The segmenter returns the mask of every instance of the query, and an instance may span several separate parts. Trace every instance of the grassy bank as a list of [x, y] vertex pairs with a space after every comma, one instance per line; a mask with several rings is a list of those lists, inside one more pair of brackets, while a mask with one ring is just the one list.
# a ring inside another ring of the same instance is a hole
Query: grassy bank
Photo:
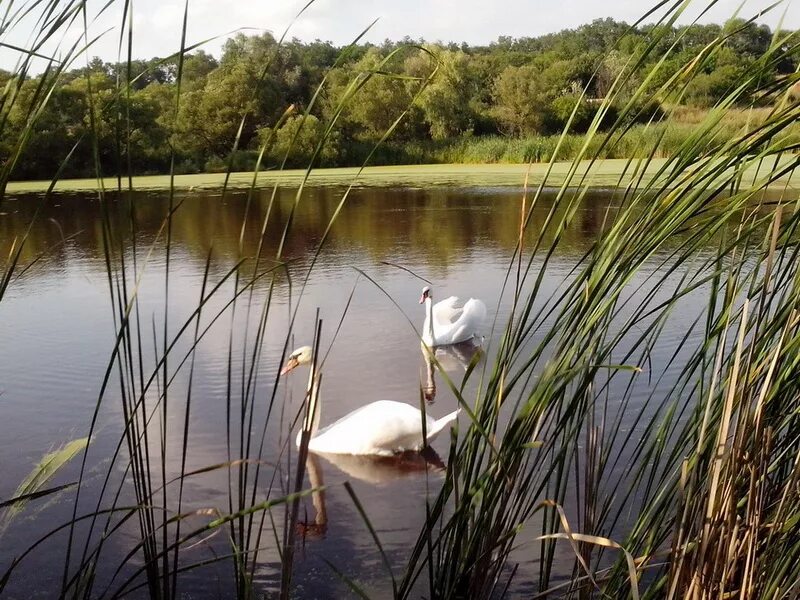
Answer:
[[[528, 168], [527, 164], [427, 164], [367, 167], [359, 174], [359, 168], [330, 168], [316, 169], [311, 172], [307, 185], [348, 185], [355, 181], [362, 186], [415, 186], [448, 185], [482, 186], [497, 185], [522, 185]], [[627, 164], [625, 160], [605, 161], [591, 169], [591, 182], [597, 186], [615, 185]], [[175, 188], [221, 188], [225, 181], [225, 173], [205, 173], [175, 176]], [[302, 168], [280, 171], [266, 171], [259, 174], [258, 185], [264, 187], [275, 185], [295, 186], [301, 183], [306, 173]], [[133, 177], [133, 184], [136, 189], [169, 190], [171, 178], [167, 175]], [[58, 181], [54, 189], [62, 192], [98, 190], [99, 186], [98, 179], [73, 179]], [[8, 193], [45, 192], [50, 185], [49, 181], [9, 182]], [[253, 182], [253, 172], [237, 172], [231, 174], [227, 186], [237, 188], [249, 188]], [[564, 180], [572, 163], [557, 163], [548, 178], [548, 185], [555, 185]], [[543, 181], [548, 169], [548, 164], [533, 164], [530, 169], [529, 184]], [[106, 191], [116, 189], [117, 179], [107, 178], [101, 182]], [[655, 172], [657, 165], [653, 164], [650, 169]]]
[[[640, 161], [627, 159], [606, 159], [593, 164], [589, 161], [582, 161], [574, 174], [572, 162], [520, 164], [430, 164], [368, 167], [361, 171], [357, 168], [314, 169], [305, 185], [328, 186], [356, 184], [360, 186], [402, 186], [415, 187], [441, 185], [458, 186], [522, 186], [527, 173], [529, 186], [539, 185], [546, 179], [548, 187], [559, 187], [569, 180], [576, 186], [585, 173], [588, 185], [602, 188], [628, 185], [634, 178], [641, 184], [649, 183], [668, 163], [666, 159], [654, 159], [638, 169], [642, 171], [633, 176]], [[204, 173], [175, 176], [174, 187], [180, 189], [221, 189], [225, 182], [225, 173]], [[266, 171], [259, 174], [257, 181], [258, 187], [269, 187], [276, 184], [291, 187], [299, 185], [307, 173], [304, 169]], [[101, 183], [96, 179], [58, 180], [53, 189], [58, 192], [94, 191], [99, 189]], [[168, 190], [170, 186], [170, 175], [133, 177], [134, 189], [145, 190]], [[7, 189], [9, 194], [46, 192], [50, 185], [50, 181], [9, 182]], [[238, 172], [230, 174], [228, 188], [249, 188], [253, 183], [253, 172]], [[770, 187], [800, 187], [800, 174], [794, 173], [771, 182]], [[766, 167], [758, 168], [758, 164], [754, 164], [744, 171], [745, 177], [751, 180], [764, 175]], [[101, 182], [105, 190], [117, 189], [117, 179], [107, 178]]]
[[[676, 106], [668, 109], [668, 116], [664, 121], [648, 124], [635, 124], [609, 144], [600, 136], [589, 138], [583, 134], [518, 137], [494, 136], [470, 137], [439, 141], [411, 142], [394, 146], [390, 145], [384, 150], [395, 163], [412, 163], [473, 164], [549, 162], [555, 154], [559, 160], [570, 161], [579, 156], [588, 138], [588, 154], [604, 159], [648, 158], [651, 154], [657, 158], [667, 158], [679, 154], [682, 148], [690, 142], [697, 130], [710, 116], [709, 110]], [[709, 153], [724, 142], [746, 134], [765, 123], [773, 109], [765, 107], [752, 109], [731, 108], [719, 117], [718, 129], [714, 136], [704, 140], [703, 152]], [[782, 138], [787, 145], [800, 143], [800, 125], [794, 124], [782, 131]]]

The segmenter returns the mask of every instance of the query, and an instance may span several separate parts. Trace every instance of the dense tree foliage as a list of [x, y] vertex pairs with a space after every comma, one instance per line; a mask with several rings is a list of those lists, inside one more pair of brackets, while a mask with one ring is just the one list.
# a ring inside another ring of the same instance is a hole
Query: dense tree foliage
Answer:
[[[11, 110], [0, 112], [10, 130], [22, 130], [28, 120], [35, 117], [35, 129], [23, 156], [17, 157], [0, 139], [0, 163], [14, 164], [13, 178], [50, 178], [62, 167], [62, 176], [93, 175], [99, 166], [104, 175], [167, 172], [174, 152], [176, 169], [183, 172], [226, 168], [231, 157], [234, 167], [250, 168], [263, 149], [266, 167], [304, 165], [317, 149], [317, 144], [332, 122], [331, 136], [317, 154], [318, 165], [356, 165], [383, 134], [393, 126], [392, 140], [408, 143], [501, 134], [511, 136], [541, 136], [560, 132], [573, 114], [571, 128], [577, 134], [589, 127], [599, 103], [629, 66], [638, 48], [652, 39], [653, 27], [634, 28], [607, 18], [575, 29], [534, 38], [501, 38], [487, 46], [427, 44], [410, 40], [338, 48], [322, 40], [306, 43], [295, 40], [279, 45], [270, 33], [254, 36], [239, 34], [227, 41], [219, 60], [200, 50], [185, 56], [178, 86], [178, 61], [172, 58], [109, 65], [96, 58], [86, 67], [63, 74], [43, 111], [32, 116], [27, 111], [48, 73], [22, 81], [0, 71], [4, 92], [19, 95]], [[703, 108], [713, 105], [769, 47], [774, 37], [767, 26], [738, 21], [722, 25], [695, 25], [666, 31], [652, 57], [665, 57], [666, 64], [653, 79], [643, 79], [653, 64], [641, 64], [624, 82], [628, 95], [644, 81], [655, 89], [721, 35], [730, 35], [691, 81], [682, 97], [685, 105]], [[776, 78], [795, 71], [797, 60], [784, 60], [772, 68]], [[658, 116], [658, 97], [639, 114], [643, 120]]]

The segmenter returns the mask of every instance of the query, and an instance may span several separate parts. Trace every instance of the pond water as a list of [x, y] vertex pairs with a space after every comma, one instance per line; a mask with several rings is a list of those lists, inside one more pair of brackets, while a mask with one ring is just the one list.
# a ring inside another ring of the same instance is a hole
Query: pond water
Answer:
[[[249, 198], [246, 193], [181, 192], [170, 232], [161, 228], [170, 202], [166, 193], [140, 193], [134, 197], [136, 232], [130, 232], [129, 197], [106, 203], [116, 251], [125, 257], [129, 295], [139, 272], [137, 313], [142, 339], [142, 369], [146, 378], [163, 347], [164, 301], [170, 340], [186, 322], [191, 322], [166, 367], [172, 377], [165, 427], [159, 411], [149, 425], [154, 487], [180, 473], [187, 397], [190, 401], [185, 472], [256, 454], [264, 438], [256, 500], [282, 495], [293, 485], [285, 447], [289, 425], [301, 405], [308, 371], [302, 367], [286, 378], [277, 378], [284, 342], [294, 314], [293, 347], [311, 343], [317, 309], [323, 321], [322, 348], [326, 352], [339, 328], [324, 365], [322, 425], [368, 402], [385, 398], [417, 405], [423, 389], [436, 377], [436, 395], [426, 409], [436, 418], [456, 409], [456, 400], [437, 372], [431, 375], [420, 351], [418, 333], [425, 315], [418, 301], [423, 278], [430, 281], [436, 299], [452, 295], [483, 298], [489, 310], [484, 343], [490, 350], [497, 337], [492, 322], [505, 323], [510, 306], [498, 300], [518, 236], [521, 188], [357, 188], [335, 222], [304, 290], [304, 276], [344, 190], [321, 187], [304, 191], [282, 249], [289, 266], [259, 279], [222, 318], [211, 321], [233, 296], [234, 279], [226, 276], [242, 256], [242, 272], [250, 275], [268, 210], [260, 270], [271, 267], [296, 196], [292, 190], [281, 190], [273, 203], [269, 189]], [[108, 276], [103, 247], [103, 206], [94, 195], [61, 194], [44, 201], [35, 195], [7, 198], [0, 207], [0, 249], [4, 256], [32, 223], [16, 275], [0, 305], [0, 498], [9, 498], [46, 452], [87, 434], [114, 346], [117, 324], [109, 290], [121, 281]], [[329, 563], [379, 597], [391, 589], [379, 551], [343, 483], [350, 482], [395, 569], [400, 569], [424, 522], [426, 497], [434, 495], [442, 478], [435, 465], [414, 457], [398, 460], [315, 457], [305, 481], [328, 486], [323, 495], [302, 499], [293, 580], [296, 597], [342, 597], [348, 589]], [[117, 367], [100, 403], [87, 463], [79, 514], [92, 510], [107, 472], [112, 481], [102, 505], [109, 506], [128, 459], [125, 450], [111, 463], [124, 421]], [[71, 518], [74, 489], [33, 501], [0, 528], [0, 575], [33, 541]], [[543, 289], [547, 294], [560, 287], [592, 243], [615, 200], [611, 194], [597, 190], [583, 202], [544, 274]], [[28, 555], [12, 575], [5, 592], [10, 597], [52, 597], [61, 583], [66, 532], [60, 533]], [[94, 594], [113, 593], [142, 564], [139, 554], [115, 571], [139, 537], [134, 518], [108, 539], [98, 568]], [[186, 479], [181, 511], [229, 510], [229, 489], [236, 491], [237, 469], [220, 468]], [[181, 574], [180, 589], [189, 595], [233, 596], [231, 562], [224, 560]], [[255, 586], [260, 591], [273, 590], [280, 578], [277, 546], [270, 519], [254, 521], [263, 531]], [[674, 315], [651, 358], [654, 364], [668, 361], [699, 314], [690, 297]], [[230, 552], [226, 529], [181, 552], [181, 564], [199, 563]], [[200, 331], [210, 324], [192, 359], [179, 367], [196, 329], [191, 317], [202, 296], [223, 281], [202, 311]], [[450, 377], [459, 383], [470, 356], [453, 352], [439, 356]], [[77, 480], [80, 467], [80, 456], [58, 472], [45, 488]], [[534, 209], [531, 231], [541, 227], [553, 201], [548, 196]], [[660, 265], [663, 255], [655, 255], [632, 283], [632, 290]], [[520, 582], [533, 575], [534, 555], [522, 553]], [[130, 484], [122, 488], [120, 506], [136, 503]], [[186, 532], [209, 520], [206, 513], [187, 519]], [[250, 452], [240, 450], [241, 431], [252, 430]], [[279, 536], [285, 512], [280, 506], [272, 512]], [[653, 389], [644, 386], [632, 398], [644, 403]], [[253, 398], [254, 412], [242, 414], [242, 397]], [[440, 437], [433, 448], [446, 457], [447, 436]], [[163, 464], [157, 442], [162, 431], [167, 444]], [[154, 403], [163, 382], [159, 379], [147, 394]], [[474, 397], [477, 377], [467, 383], [466, 398]], [[168, 503], [174, 510], [178, 490], [171, 486]], [[172, 241], [168, 256], [163, 242], [168, 233]], [[263, 316], [265, 337], [256, 339]], [[247, 475], [252, 487], [255, 462]], [[168, 260], [168, 289], [163, 274]]]

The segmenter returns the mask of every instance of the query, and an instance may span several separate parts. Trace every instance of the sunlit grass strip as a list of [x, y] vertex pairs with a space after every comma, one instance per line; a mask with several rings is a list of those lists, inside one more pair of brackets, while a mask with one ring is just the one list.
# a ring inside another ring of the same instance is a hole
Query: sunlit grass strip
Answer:
[[[268, 177], [259, 177], [257, 187], [272, 187], [277, 183], [284, 187], [296, 187], [305, 180], [305, 187], [340, 185], [348, 185], [358, 174], [358, 185], [370, 187], [397, 186], [499, 185], [520, 187], [529, 168], [528, 164], [432, 164], [422, 165], [367, 166], [362, 169], [358, 167], [336, 168], [316, 168], [306, 177], [306, 170], [292, 169], [281, 171], [269, 171]], [[586, 173], [586, 184], [600, 188], [617, 187], [622, 178], [623, 185], [649, 182], [669, 159], [655, 158], [649, 160], [637, 171], [631, 171], [632, 162], [627, 159], [598, 159], [590, 170], [588, 160], [580, 165], [577, 172]], [[530, 166], [529, 184], [533, 186], [546, 182], [549, 187], [560, 187], [567, 179], [573, 163], [560, 161], [557, 157], [551, 169], [548, 163], [535, 163]], [[174, 186], [184, 191], [221, 189], [225, 181], [225, 174], [208, 173], [188, 175], [175, 175]], [[54, 192], [93, 191], [97, 189], [97, 179], [59, 179], [54, 186]], [[132, 183], [136, 190], [166, 190], [169, 185], [169, 175], [157, 176], [133, 176]], [[50, 182], [25, 181], [9, 183], [7, 193], [12, 194], [46, 192]], [[254, 172], [231, 173], [227, 183], [228, 189], [248, 189], [252, 187]], [[773, 189], [781, 189], [787, 184], [793, 189], [800, 189], [800, 176], [792, 172], [769, 185]], [[103, 181], [106, 187], [116, 185], [116, 179], [108, 178]], [[751, 165], [747, 172], [751, 175], [757, 171], [757, 165]]]

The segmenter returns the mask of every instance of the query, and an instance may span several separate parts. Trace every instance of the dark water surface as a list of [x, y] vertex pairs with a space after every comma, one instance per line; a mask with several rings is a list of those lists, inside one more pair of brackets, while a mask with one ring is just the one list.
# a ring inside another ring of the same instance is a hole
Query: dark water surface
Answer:
[[[336, 221], [298, 306], [294, 346], [310, 343], [317, 308], [324, 320], [323, 349], [327, 347], [347, 305], [351, 302], [324, 368], [322, 425], [370, 401], [388, 399], [418, 404], [421, 385], [430, 385], [415, 329], [422, 327], [423, 309], [417, 304], [423, 282], [386, 262], [398, 264], [431, 281], [436, 298], [454, 295], [484, 299], [490, 312], [484, 333], [491, 354], [493, 318], [503, 324], [510, 308], [498, 299], [518, 235], [521, 190], [509, 188], [357, 189]], [[22, 252], [19, 274], [0, 303], [0, 500], [8, 498], [45, 453], [87, 433], [116, 337], [103, 246], [102, 206], [94, 196], [61, 194], [43, 203], [36, 195], [7, 199], [0, 208], [0, 249], [4, 257], [41, 207]], [[191, 389], [187, 471], [227, 461], [228, 395], [232, 397], [233, 458], [238, 457], [240, 407], [258, 322], [272, 283], [272, 299], [255, 382], [254, 446], [260, 439], [285, 339], [308, 265], [342, 194], [341, 188], [307, 190], [297, 208], [283, 251], [290, 268], [260, 280], [236, 308], [218, 319], [197, 347]], [[302, 500], [299, 519], [310, 522], [298, 542], [294, 580], [297, 597], [341, 597], [347, 589], [325, 560], [378, 596], [391, 588], [378, 550], [342, 483], [348, 480], [365, 508], [395, 569], [399, 570], [424, 521], [424, 498], [437, 491], [441, 475], [421, 460], [320, 459], [310, 466], [312, 482], [328, 485], [323, 497]], [[171, 233], [168, 328], [174, 333], [191, 315], [200, 300], [207, 257], [211, 255], [208, 289], [221, 280], [240, 258], [256, 255], [271, 193], [264, 190], [248, 203], [247, 193], [215, 194], [199, 192], [181, 194]], [[135, 196], [137, 260], [144, 372], [153, 369], [154, 344], [163, 345], [166, 255], [162, 225], [168, 204], [167, 194], [149, 193]], [[307, 372], [304, 367], [280, 384], [266, 432], [258, 499], [281, 496], [287, 486], [286, 458], [279, 453], [303, 394]], [[582, 204], [545, 272], [543, 289], [548, 294], [560, 286], [589, 247], [615, 201], [608, 193], [595, 192]], [[73, 491], [31, 502], [0, 531], [0, 572], [37, 538], [71, 518]], [[92, 509], [124, 422], [116, 370], [112, 370], [111, 382], [101, 404], [87, 464], [85, 513]], [[61, 582], [65, 535], [44, 543], [19, 566], [5, 591], [9, 597], [53, 596]], [[170, 389], [166, 433], [166, 479], [180, 473], [189, 364], [178, 372]], [[139, 535], [133, 519], [108, 539], [97, 575], [95, 595], [115, 590], [142, 561], [134, 556], [112, 582], [111, 576]], [[187, 479], [183, 497], [183, 511], [215, 508], [228, 513], [228, 470], [220, 469]], [[181, 588], [195, 596], [233, 596], [232, 568], [225, 560], [181, 576]], [[675, 313], [651, 358], [656, 365], [670, 358], [699, 313], [690, 296]], [[265, 236], [262, 269], [271, 265], [294, 200], [294, 191], [282, 191], [273, 204]], [[281, 576], [270, 519], [264, 521], [256, 588], [271, 590]], [[226, 554], [226, 530], [181, 553], [187, 564]], [[441, 380], [429, 412], [437, 418], [455, 409], [456, 401]], [[201, 320], [204, 327], [233, 295], [232, 279], [210, 300]], [[129, 207], [122, 200], [107, 204], [114, 231], [129, 231]], [[78, 479], [79, 457], [55, 475], [47, 487]], [[464, 356], [441, 356], [450, 376], [460, 382]], [[533, 549], [520, 552], [520, 581], [533, 576]], [[663, 256], [654, 256], [633, 280], [632, 291], [658, 268]], [[541, 227], [552, 204], [545, 199], [535, 208], [531, 231]], [[134, 280], [131, 237], [122, 235], [130, 286]], [[125, 451], [112, 469], [112, 481], [123, 476]], [[653, 390], [645, 384], [633, 397], [641, 404]], [[156, 440], [163, 424], [157, 414], [149, 427]], [[188, 530], [208, 521], [207, 515], [189, 518]], [[279, 532], [285, 515], [281, 507], [272, 513]], [[128, 485], [119, 504], [135, 502]], [[475, 397], [476, 376], [467, 385], [467, 398]], [[188, 340], [183, 340], [175, 357], [185, 356]], [[445, 435], [434, 446], [445, 456]], [[180, 362], [176, 357], [168, 366], [171, 374]], [[658, 385], [671, 386], [669, 374]]]

